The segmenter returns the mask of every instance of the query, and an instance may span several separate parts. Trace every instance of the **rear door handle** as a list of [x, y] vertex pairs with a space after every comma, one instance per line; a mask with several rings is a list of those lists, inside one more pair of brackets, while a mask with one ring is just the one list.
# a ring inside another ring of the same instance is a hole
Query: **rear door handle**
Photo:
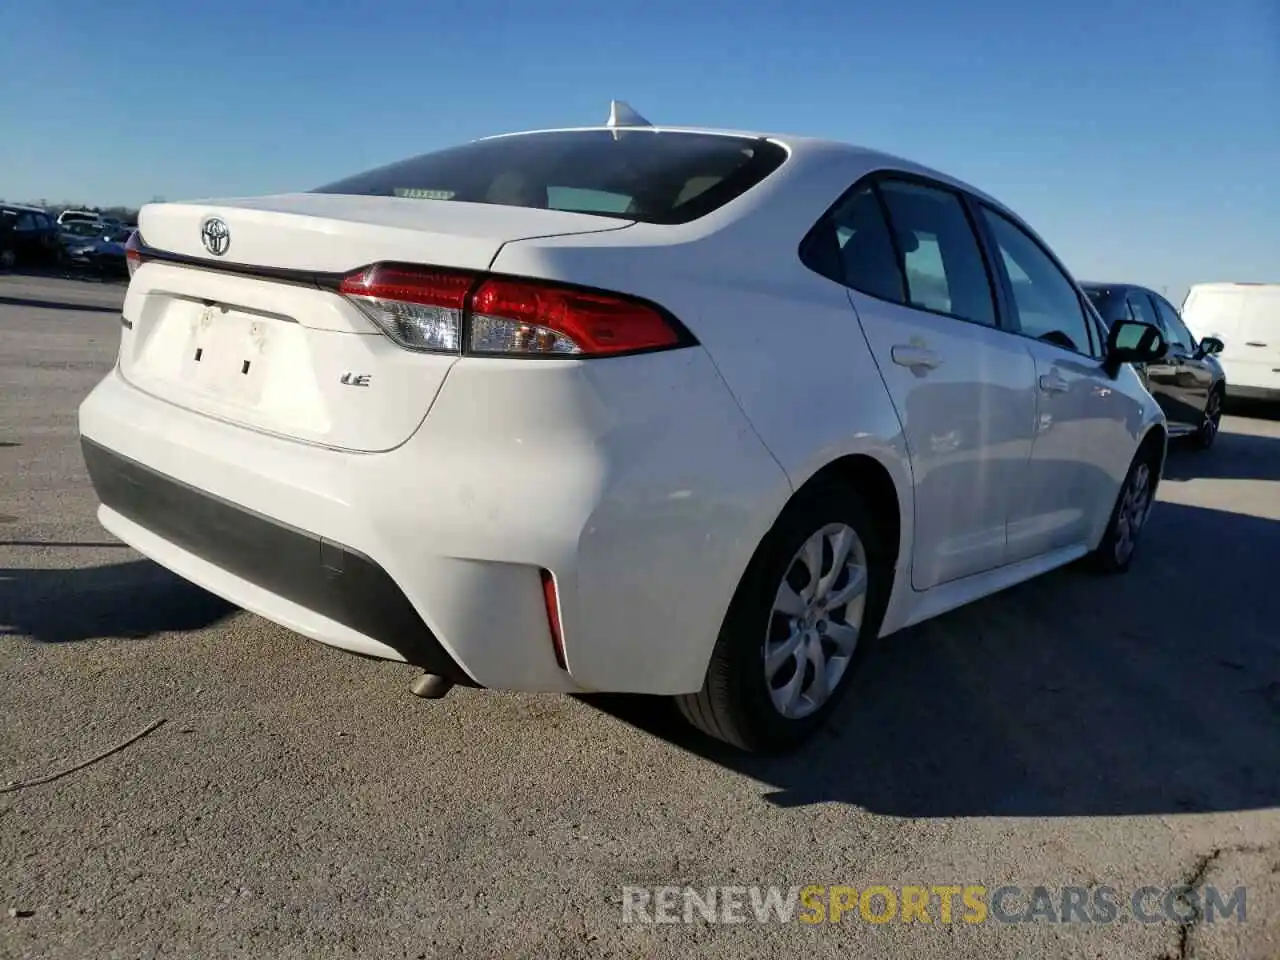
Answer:
[[1039, 385], [1041, 390], [1047, 393], [1062, 393], [1067, 391], [1069, 387], [1067, 381], [1057, 374], [1046, 374], [1039, 377]]
[[911, 345], [894, 345], [891, 350], [891, 357], [895, 364], [917, 370], [931, 370], [937, 368], [942, 362], [941, 358], [930, 349]]
[[1263, 348], [1268, 345], [1265, 343], [1257, 342], [1253, 342], [1249, 341], [1251, 342], [1246, 342], [1246, 346]]

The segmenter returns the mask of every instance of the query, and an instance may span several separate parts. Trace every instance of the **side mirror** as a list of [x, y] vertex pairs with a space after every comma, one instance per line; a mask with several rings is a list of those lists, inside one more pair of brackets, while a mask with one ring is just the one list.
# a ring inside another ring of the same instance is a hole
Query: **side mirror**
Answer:
[[1210, 336], [1202, 339], [1199, 344], [1199, 352], [1205, 356], [1213, 356], [1221, 353], [1225, 346], [1224, 342], [1219, 338]]
[[1125, 363], [1140, 364], [1154, 363], [1164, 359], [1168, 351], [1168, 343], [1158, 328], [1153, 325], [1137, 321], [1121, 320], [1111, 326], [1107, 342], [1106, 361], [1109, 366], [1116, 368]]

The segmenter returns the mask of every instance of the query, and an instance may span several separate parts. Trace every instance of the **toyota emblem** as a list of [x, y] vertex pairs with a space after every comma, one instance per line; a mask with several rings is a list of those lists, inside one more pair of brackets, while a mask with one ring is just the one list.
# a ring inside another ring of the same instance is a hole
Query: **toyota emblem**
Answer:
[[201, 237], [204, 247], [215, 256], [223, 256], [230, 247], [230, 234], [229, 229], [224, 221], [216, 217], [212, 217], [205, 220], [201, 227]]

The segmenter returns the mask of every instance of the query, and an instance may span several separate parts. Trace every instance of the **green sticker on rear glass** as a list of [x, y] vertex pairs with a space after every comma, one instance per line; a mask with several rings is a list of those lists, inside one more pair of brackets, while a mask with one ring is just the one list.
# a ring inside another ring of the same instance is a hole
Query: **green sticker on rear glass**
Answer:
[[394, 188], [393, 196], [402, 198], [448, 200], [455, 195], [455, 191], [420, 189], [422, 188]]

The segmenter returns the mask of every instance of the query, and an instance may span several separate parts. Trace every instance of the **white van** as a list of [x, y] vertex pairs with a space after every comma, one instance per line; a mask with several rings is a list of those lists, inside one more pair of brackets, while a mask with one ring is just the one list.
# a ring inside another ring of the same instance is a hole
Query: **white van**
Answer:
[[1198, 340], [1211, 335], [1226, 344], [1218, 359], [1224, 369], [1228, 393], [1233, 396], [1252, 397], [1280, 401], [1280, 283], [1206, 283], [1192, 285], [1182, 305], [1182, 320]]

